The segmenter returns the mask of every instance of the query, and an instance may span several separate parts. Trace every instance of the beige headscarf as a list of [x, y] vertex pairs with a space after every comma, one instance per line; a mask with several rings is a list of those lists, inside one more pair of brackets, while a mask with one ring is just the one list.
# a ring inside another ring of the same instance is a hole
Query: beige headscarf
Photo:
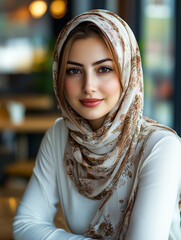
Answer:
[[[81, 129], [74, 124], [64, 109], [58, 104], [62, 112], [66, 125], [69, 130], [69, 136], [66, 147], [64, 160], [66, 165], [67, 173], [72, 180], [79, 193], [90, 199], [102, 201], [100, 206], [90, 224], [85, 236], [98, 239], [124, 239], [127, 231], [131, 212], [133, 206], [137, 188], [139, 167], [141, 163], [142, 157], [147, 140], [151, 133], [160, 126], [154, 121], [143, 117], [143, 80], [140, 53], [134, 35], [129, 27], [122, 19], [112, 12], [104, 10], [93, 10], [79, 15], [69, 22], [61, 32], [57, 41], [54, 54], [53, 75], [55, 93], [59, 103], [57, 87], [58, 79], [58, 66], [59, 58], [62, 46], [70, 32], [79, 24], [86, 21], [94, 22], [108, 37], [112, 43], [117, 56], [122, 75], [121, 77], [123, 90], [119, 100], [117, 104], [108, 115], [102, 127], [95, 132], [90, 127], [87, 121], [77, 114], [68, 106], [73, 116], [81, 127]], [[137, 163], [135, 159], [140, 159]]]

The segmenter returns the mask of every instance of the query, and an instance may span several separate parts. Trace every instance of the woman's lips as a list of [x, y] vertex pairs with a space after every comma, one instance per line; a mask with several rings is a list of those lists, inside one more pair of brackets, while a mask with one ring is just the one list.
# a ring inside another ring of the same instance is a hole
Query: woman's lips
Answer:
[[87, 98], [85, 99], [80, 99], [81, 104], [86, 107], [95, 107], [99, 105], [102, 101], [104, 99], [91, 98]]

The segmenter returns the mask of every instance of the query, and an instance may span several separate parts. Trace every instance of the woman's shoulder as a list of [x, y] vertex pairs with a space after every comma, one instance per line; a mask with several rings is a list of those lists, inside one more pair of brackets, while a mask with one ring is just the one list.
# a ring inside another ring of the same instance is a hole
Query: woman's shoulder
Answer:
[[161, 158], [166, 164], [166, 161], [174, 163], [174, 162], [180, 165], [181, 165], [181, 140], [179, 136], [171, 131], [165, 130], [159, 130], [159, 129], [152, 133], [152, 134], [148, 139], [145, 149], [144, 156], [145, 162], [156, 159], [157, 162], [161, 162]]
[[148, 143], [147, 146], [150, 146], [152, 149], [155, 145], [159, 144], [157, 145], [164, 144], [168, 145], [171, 144], [171, 146], [175, 146], [176, 147], [181, 146], [181, 140], [179, 136], [175, 133], [171, 131], [159, 129], [155, 131], [154, 131], [148, 139]]
[[61, 117], [60, 117], [56, 119], [54, 123], [47, 131], [48, 134], [50, 134], [54, 132], [55, 133], [66, 132], [67, 130], [67, 128], [64, 122], [64, 119]]
[[54, 123], [47, 131], [45, 135], [45, 138], [48, 138], [52, 143], [56, 141], [57, 142], [65, 142], [66, 139], [68, 134], [68, 130], [64, 122], [64, 120], [61, 116], [60, 118], [57, 118]]
[[55, 129], [60, 128], [65, 128], [65, 125], [63, 117], [60, 117], [56, 119], [54, 123], [51, 127], [50, 129], [54, 129], [53, 128]]

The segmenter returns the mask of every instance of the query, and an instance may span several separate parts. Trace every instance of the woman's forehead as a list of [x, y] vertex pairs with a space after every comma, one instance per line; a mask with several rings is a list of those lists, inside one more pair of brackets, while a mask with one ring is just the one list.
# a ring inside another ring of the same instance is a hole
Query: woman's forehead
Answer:
[[74, 61], [75, 62], [80, 61], [80, 63], [85, 62], [90, 63], [91, 61], [91, 64], [95, 65], [95, 63], [99, 63], [100, 61], [101, 60], [106, 59], [110, 59], [113, 61], [111, 54], [107, 46], [103, 40], [99, 37], [93, 36], [91, 36], [86, 38], [80, 39], [78, 39], [73, 42], [69, 52], [68, 60], [70, 61]]

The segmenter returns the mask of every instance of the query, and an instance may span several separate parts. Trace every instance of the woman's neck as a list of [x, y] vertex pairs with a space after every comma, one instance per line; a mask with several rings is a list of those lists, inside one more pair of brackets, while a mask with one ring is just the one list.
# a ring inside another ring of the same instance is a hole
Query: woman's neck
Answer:
[[104, 121], [106, 117], [107, 116], [104, 116], [98, 119], [92, 120], [88, 120], [89, 123], [93, 131], [96, 131], [103, 126]]

